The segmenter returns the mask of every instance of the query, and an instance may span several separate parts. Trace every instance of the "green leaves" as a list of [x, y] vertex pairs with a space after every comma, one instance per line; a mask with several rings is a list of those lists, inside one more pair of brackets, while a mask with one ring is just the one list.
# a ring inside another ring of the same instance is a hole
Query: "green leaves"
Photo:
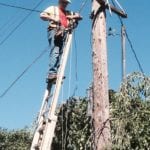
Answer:
[[114, 98], [115, 97], [113, 101], [111, 101], [111, 115], [112, 119], [111, 123], [112, 135], [113, 149], [117, 149], [122, 150], [126, 149], [133, 150], [137, 149], [138, 150], [145, 149], [149, 149], [150, 145], [150, 137], [149, 139], [150, 131], [150, 114], [149, 116], [150, 110], [150, 78], [147, 77], [140, 73], [134, 73], [130, 75], [129, 75], [126, 80], [122, 85], [119, 92], [114, 94]]
[[17, 130], [15, 131], [16, 130], [9, 131], [5, 129], [2, 129], [1, 127], [0, 132], [0, 150], [28, 150], [30, 149], [31, 141], [32, 139], [29, 131], [28, 130], [28, 129]]
[[[133, 73], [127, 77], [125, 82], [121, 84], [120, 90], [117, 92], [109, 89], [110, 107], [110, 121], [111, 125], [112, 145], [113, 150], [150, 150], [150, 78], [140, 73]], [[56, 126], [55, 135], [52, 146], [52, 150], [88, 150], [92, 149], [93, 134], [92, 131], [92, 121], [90, 116], [88, 116], [88, 102], [87, 98], [81, 98], [77, 99], [71, 98], [58, 109], [58, 121]], [[25, 129], [16, 131], [9, 131], [4, 129], [0, 129], [0, 150], [29, 150], [32, 140], [29, 129]]]
[[67, 102], [67, 103], [62, 106], [58, 115], [58, 119], [57, 126], [55, 132], [55, 136], [52, 147], [53, 150], [59, 149], [62, 150], [84, 150], [87, 145], [88, 148], [87, 143], [89, 142], [88, 139], [91, 133], [91, 128], [90, 117], [87, 116], [87, 108], [88, 104], [86, 99], [80, 99], [76, 100], [75, 98], [70, 98]]
[[[112, 90], [109, 91], [110, 103], [110, 121], [111, 125], [112, 145], [112, 149], [117, 150], [142, 150], [149, 149], [150, 145], [150, 78], [147, 77], [140, 73], [134, 73], [129, 75], [124, 83], [122, 83], [119, 92], [116, 92]], [[67, 103], [62, 106], [59, 113], [59, 117], [56, 130], [55, 132], [55, 136], [53, 144], [53, 150], [59, 149], [62, 150], [83, 150], [81, 149], [87, 150], [91, 148], [92, 142], [92, 129], [91, 118], [87, 116], [87, 110], [88, 102], [86, 98], [77, 100], [72, 97]]]

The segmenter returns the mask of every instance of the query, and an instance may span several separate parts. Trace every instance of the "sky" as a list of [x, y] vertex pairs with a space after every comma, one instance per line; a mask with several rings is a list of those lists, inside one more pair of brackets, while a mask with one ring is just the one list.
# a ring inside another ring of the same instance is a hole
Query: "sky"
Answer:
[[[0, 99], [0, 127], [11, 129], [18, 129], [23, 128], [26, 126], [31, 126], [39, 111], [41, 105], [42, 99], [46, 85], [45, 79], [47, 74], [49, 61], [49, 50], [18, 80], [18, 82], [8, 91], [9, 92]], [[0, 45], [0, 95], [4, 92], [15, 79], [23, 72], [26, 67], [32, 63], [35, 59], [48, 45], [46, 28], [47, 30], [47, 22], [40, 20], [39, 13], [33, 12], [30, 16], [4, 43]], [[81, 97], [86, 97], [86, 90], [90, 85], [92, 81], [92, 64], [91, 31], [91, 21], [89, 18], [91, 11], [91, 0], [88, 0], [87, 3], [81, 12], [83, 19], [79, 24], [77, 29], [76, 29], [71, 48], [71, 52], [66, 69], [66, 78], [62, 89], [60, 93], [59, 103], [63, 103], [67, 98], [73, 95], [73, 91], [77, 85], [78, 88], [74, 96]], [[149, 31], [150, 23], [149, 17], [150, 11], [149, 9], [150, 1], [147, 0], [143, 2], [135, 0], [130, 1], [120, 0], [120, 3], [128, 15], [128, 18], [123, 20], [130, 39], [132, 43], [145, 74], [149, 76], [150, 72], [149, 67], [149, 56], [150, 54], [149, 49], [150, 29]], [[111, 89], [118, 90], [121, 82], [121, 42], [120, 33], [121, 27], [117, 15], [113, 14], [111, 16], [107, 9], [107, 31], [110, 27], [116, 30], [117, 36], [107, 36], [108, 61], [109, 83], [109, 88]], [[7, 37], [7, 36], [29, 12], [24, 10], [6, 7], [0, 5], [0, 43]], [[139, 71], [139, 68], [130, 47], [129, 43], [126, 40], [126, 55], [127, 75], [135, 71]], [[1, 3], [20, 6], [33, 9], [38, 2], [37, 0], [19, 0], [21, 1], [13, 0], [0, 0]], [[43, 10], [51, 5], [57, 5], [57, 1], [53, 0], [44, 0], [37, 9], [39, 10]], [[82, 0], [77, 0], [79, 1], [72, 0], [72, 4], [67, 8], [76, 12], [80, 9], [83, 2]], [[77, 72], [78, 79], [76, 79], [76, 74]], [[75, 66], [77, 61], [77, 67]]]

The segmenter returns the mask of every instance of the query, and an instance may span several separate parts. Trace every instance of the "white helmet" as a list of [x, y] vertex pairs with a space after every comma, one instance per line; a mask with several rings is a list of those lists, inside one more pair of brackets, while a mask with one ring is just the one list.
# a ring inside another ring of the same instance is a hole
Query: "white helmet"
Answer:
[[71, 3], [71, 0], [60, 0], [58, 1], [62, 1], [66, 2]]

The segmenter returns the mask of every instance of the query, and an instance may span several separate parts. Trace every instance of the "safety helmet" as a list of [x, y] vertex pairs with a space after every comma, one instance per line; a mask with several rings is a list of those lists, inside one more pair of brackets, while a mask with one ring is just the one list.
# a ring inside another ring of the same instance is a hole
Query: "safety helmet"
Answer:
[[71, 0], [60, 0], [58, 1], [62, 1], [66, 2], [71, 3]]

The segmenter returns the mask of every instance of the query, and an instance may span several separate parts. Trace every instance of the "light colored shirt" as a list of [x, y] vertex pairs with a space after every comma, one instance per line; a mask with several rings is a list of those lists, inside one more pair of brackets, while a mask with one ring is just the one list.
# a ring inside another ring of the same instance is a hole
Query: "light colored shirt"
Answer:
[[[61, 26], [66, 27], [68, 27], [69, 21], [66, 16], [72, 14], [72, 12], [66, 10], [65, 12], [61, 10], [58, 6], [51, 6], [47, 8], [44, 10], [44, 13], [46, 13], [51, 16], [52, 20], [54, 17], [54, 21], [55, 20], [61, 24]], [[51, 25], [51, 23], [53, 24], [55, 22], [51, 22], [50, 23], [50, 27]]]

